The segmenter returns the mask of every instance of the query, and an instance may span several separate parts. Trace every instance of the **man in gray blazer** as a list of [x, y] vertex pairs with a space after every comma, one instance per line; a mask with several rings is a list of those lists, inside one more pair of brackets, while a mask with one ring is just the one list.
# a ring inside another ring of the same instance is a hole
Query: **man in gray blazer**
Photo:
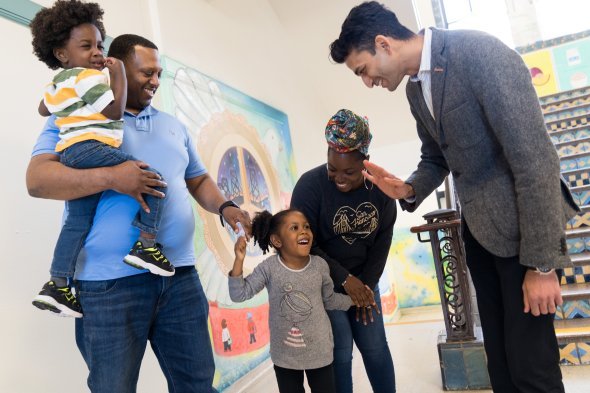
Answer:
[[564, 231], [567, 222], [578, 209], [560, 175], [558, 157], [545, 129], [544, 121], [528, 69], [518, 54], [492, 36], [476, 31], [449, 31], [432, 28], [415, 34], [399, 23], [395, 14], [377, 2], [366, 2], [352, 9], [342, 26], [340, 37], [330, 45], [332, 60], [346, 64], [370, 88], [377, 85], [394, 91], [406, 75], [410, 76], [406, 91], [421, 143], [421, 160], [416, 171], [405, 181], [366, 161], [367, 177], [392, 198], [399, 199], [403, 209], [413, 211], [452, 172], [463, 213], [463, 235], [469, 268], [476, 289], [491, 382], [495, 392], [564, 392], [559, 364], [559, 351], [553, 325], [556, 306], [562, 303], [558, 274], [555, 269], [570, 265]]

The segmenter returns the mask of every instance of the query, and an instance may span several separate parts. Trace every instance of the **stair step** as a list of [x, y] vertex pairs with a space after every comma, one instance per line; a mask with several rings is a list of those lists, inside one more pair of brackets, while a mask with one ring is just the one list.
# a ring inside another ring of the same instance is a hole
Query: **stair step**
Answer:
[[562, 297], [564, 301], [569, 300], [587, 299], [590, 298], [590, 283], [577, 283], [573, 284], [569, 284], [561, 285], [561, 291]]
[[574, 170], [561, 171], [561, 175], [567, 180], [568, 176], [572, 175], [576, 175], [584, 173], [590, 172], [590, 168], [583, 168], [579, 169], [572, 169]]
[[590, 236], [590, 227], [580, 227], [582, 228], [571, 229], [567, 229], [566, 232], [566, 238], [576, 238]]
[[586, 152], [582, 152], [568, 155], [565, 155], [559, 156], [559, 160], [562, 161], [567, 160], [580, 158], [590, 156], [590, 151]]
[[578, 318], [574, 319], [555, 320], [554, 323], [556, 335], [560, 343], [571, 341], [569, 342], [583, 341], [579, 339], [586, 339], [590, 338], [590, 318]]
[[[545, 114], [544, 115], [546, 122], [550, 122], [558, 120], [566, 120], [586, 114], [590, 112], [590, 104], [586, 102], [582, 104], [565, 108], [561, 108]], [[578, 112], [575, 114], [571, 114], [567, 117], [567, 112], [574, 112]]]
[[[551, 131], [552, 130], [556, 131], [566, 129], [570, 130], [585, 125], [589, 125], [590, 121], [588, 121], [589, 114], [582, 114], [577, 116], [564, 119], [558, 119], [545, 122], [547, 129]], [[560, 124], [562, 123], [567, 123], [564, 125]], [[566, 128], [561, 128], [564, 126]]]
[[571, 254], [570, 257], [571, 260], [575, 267], [576, 266], [581, 266], [585, 265], [590, 264], [590, 252], [585, 252], [575, 254]]
[[[564, 110], [570, 109], [584, 104], [585, 103], [590, 103], [590, 93], [582, 94], [578, 96], [568, 98], [559, 102], [546, 103], [541, 105], [543, 113], [543, 115], [547, 115]], [[577, 102], [577, 105], [572, 103]], [[566, 106], [565, 104], [569, 104]]]
[[590, 88], [587, 86], [579, 88], [563, 91], [542, 97], [538, 100], [543, 108], [549, 105], [553, 105], [561, 102], [570, 101], [578, 98], [590, 93]]
[[570, 192], [574, 193], [588, 191], [590, 190], [590, 185], [585, 185], [581, 186], [575, 187], [570, 187]]
[[548, 128], [547, 129], [550, 136], [559, 136], [566, 133], [571, 132], [576, 132], [584, 130], [590, 130], [590, 124], [584, 124], [573, 128], [557, 130], [553, 131]]
[[558, 149], [561, 147], [569, 145], [575, 146], [581, 143], [588, 142], [590, 142], [590, 137], [584, 137], [586, 138], [574, 139], [569, 141], [559, 142], [554, 144], [557, 150]]

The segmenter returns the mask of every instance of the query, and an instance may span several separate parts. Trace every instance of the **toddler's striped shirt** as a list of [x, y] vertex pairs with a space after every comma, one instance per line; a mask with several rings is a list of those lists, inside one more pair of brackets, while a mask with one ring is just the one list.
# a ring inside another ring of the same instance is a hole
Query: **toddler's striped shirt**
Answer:
[[110, 119], [100, 113], [115, 99], [109, 85], [107, 77], [102, 71], [77, 67], [63, 70], [54, 77], [52, 83], [48, 84], [44, 96], [44, 102], [48, 110], [57, 117], [55, 122], [59, 129], [60, 140], [56, 146], [56, 153], [76, 143], [88, 140], [97, 140], [117, 148], [122, 144], [123, 130], [123, 121]]

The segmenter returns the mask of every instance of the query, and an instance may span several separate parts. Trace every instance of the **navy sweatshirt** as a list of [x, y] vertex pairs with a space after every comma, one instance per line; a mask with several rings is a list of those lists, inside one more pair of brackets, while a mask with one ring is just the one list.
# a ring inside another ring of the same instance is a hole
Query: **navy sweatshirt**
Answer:
[[[396, 217], [396, 203], [375, 186], [369, 190], [363, 186], [358, 189], [346, 193], [338, 190], [333, 182], [329, 181], [326, 165], [323, 164], [303, 174], [297, 183], [292, 194], [291, 207], [302, 211], [309, 221], [314, 235], [312, 254], [320, 256], [327, 261], [336, 292], [344, 292], [342, 284], [350, 272], [371, 288], [375, 288], [384, 269], [392, 239], [394, 225]], [[366, 181], [370, 189], [372, 183]]]

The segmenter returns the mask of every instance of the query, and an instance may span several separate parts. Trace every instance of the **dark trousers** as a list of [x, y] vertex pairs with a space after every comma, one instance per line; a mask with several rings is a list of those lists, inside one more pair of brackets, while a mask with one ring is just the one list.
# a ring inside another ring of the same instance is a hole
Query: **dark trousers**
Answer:
[[333, 368], [332, 364], [321, 368], [302, 370], [297, 370], [284, 368], [274, 365], [274, 368], [280, 393], [305, 393], [304, 386], [304, 371], [306, 375], [308, 383], [312, 393], [336, 393]]
[[537, 316], [524, 312], [522, 285], [527, 268], [519, 264], [519, 257], [502, 258], [489, 253], [475, 240], [464, 221], [464, 230], [463, 235], [467, 262], [476, 292], [488, 364], [488, 369], [494, 393], [564, 393], [559, 362], [559, 350], [553, 324], [554, 314]]

